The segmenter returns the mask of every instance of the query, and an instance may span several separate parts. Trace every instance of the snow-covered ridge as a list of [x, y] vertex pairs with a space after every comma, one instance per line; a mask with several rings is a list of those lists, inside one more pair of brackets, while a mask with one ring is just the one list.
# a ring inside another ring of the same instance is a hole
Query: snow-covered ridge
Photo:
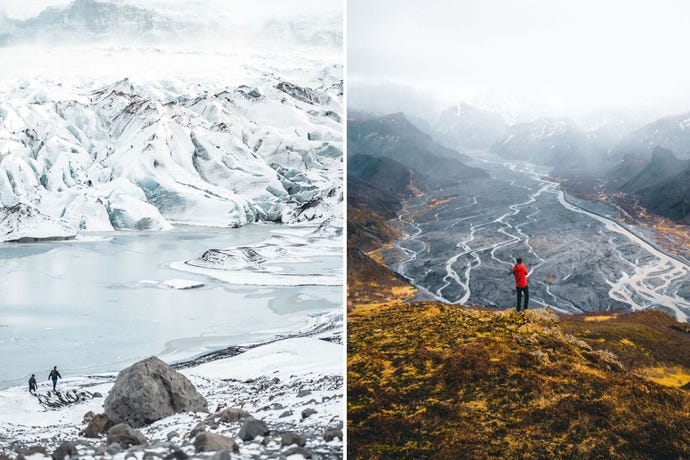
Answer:
[[55, 229], [67, 226], [73, 230], [168, 229], [171, 222], [218, 226], [238, 226], [257, 221], [289, 222], [320, 221], [341, 213], [342, 189], [342, 67], [328, 64], [310, 87], [298, 81], [287, 81], [269, 71], [245, 85], [225, 86], [213, 81], [136, 81], [125, 79], [105, 84], [98, 81], [70, 83], [45, 79], [12, 82], [0, 88], [0, 206], [9, 207], [21, 204], [55, 220]]

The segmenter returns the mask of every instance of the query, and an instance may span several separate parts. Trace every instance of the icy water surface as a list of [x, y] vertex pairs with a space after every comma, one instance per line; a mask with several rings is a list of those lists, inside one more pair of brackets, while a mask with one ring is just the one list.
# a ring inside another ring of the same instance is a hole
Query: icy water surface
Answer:
[[[172, 262], [196, 258], [208, 249], [255, 243], [266, 239], [283, 226], [263, 224], [233, 229], [196, 228], [183, 227], [167, 232], [112, 232], [89, 236], [87, 241], [0, 245], [0, 389], [23, 383], [35, 372], [40, 380], [47, 379], [48, 370], [56, 364], [65, 376], [117, 370], [141, 358], [154, 354], [170, 361], [193, 356], [230, 345], [264, 340], [306, 325], [310, 320], [309, 314], [341, 308], [342, 287], [338, 286], [248, 286], [229, 284], [206, 276], [174, 270], [169, 266]], [[163, 281], [181, 279], [205, 283], [201, 288], [182, 290], [142, 284], [142, 280]], [[342, 266], [342, 257], [319, 257], [317, 262], [322, 270], [329, 270]]]

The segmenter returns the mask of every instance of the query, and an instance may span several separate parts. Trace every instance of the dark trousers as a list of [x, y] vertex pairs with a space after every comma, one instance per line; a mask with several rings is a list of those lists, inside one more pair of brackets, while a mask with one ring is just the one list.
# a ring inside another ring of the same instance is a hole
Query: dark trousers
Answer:
[[518, 312], [521, 311], [521, 303], [524, 292], [524, 305], [522, 309], [523, 310], [528, 309], [529, 295], [528, 287], [526, 286], [522, 288], [520, 287], [516, 287], [517, 297], [517, 303], [516, 308]]
[[57, 382], [57, 378], [56, 378], [52, 380], [53, 384], [53, 389], [55, 392]]

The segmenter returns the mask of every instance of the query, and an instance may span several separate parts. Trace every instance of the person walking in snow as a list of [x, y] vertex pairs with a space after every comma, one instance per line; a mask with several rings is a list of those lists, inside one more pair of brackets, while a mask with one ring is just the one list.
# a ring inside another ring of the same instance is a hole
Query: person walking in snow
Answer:
[[34, 394], [37, 390], [37, 382], [35, 376], [35, 374], [32, 374], [31, 378], [29, 380], [29, 390], [31, 394]]
[[54, 366], [54, 369], [50, 372], [49, 376], [49, 380], [52, 380], [53, 386], [53, 391], [55, 391], [58, 378], [62, 378], [56, 366]]
[[516, 308], [519, 313], [521, 310], [521, 302], [524, 293], [524, 305], [522, 310], [526, 310], [528, 308], [529, 296], [527, 279], [528, 271], [526, 267], [522, 262], [522, 258], [518, 257], [516, 260], [516, 264], [513, 268], [512, 271], [515, 278], [517, 298], [517, 303]]

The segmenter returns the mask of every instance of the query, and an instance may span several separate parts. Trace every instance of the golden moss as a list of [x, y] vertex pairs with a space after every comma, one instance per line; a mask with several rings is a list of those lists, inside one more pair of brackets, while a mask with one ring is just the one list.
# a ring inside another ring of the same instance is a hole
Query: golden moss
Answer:
[[617, 318], [617, 315], [613, 314], [614, 315], [611, 314], [607, 315], [588, 315], [583, 317], [584, 321], [589, 322], [597, 322], [608, 321]]
[[647, 367], [639, 370], [640, 375], [641, 375], [647, 379], [662, 385], [670, 387], [681, 387], [689, 383], [690, 383], [690, 371], [682, 366], [658, 366], [656, 367]]
[[622, 338], [621, 340], [620, 338], [620, 343], [621, 343], [628, 346], [634, 347], [635, 345], [632, 341], [626, 338]]

